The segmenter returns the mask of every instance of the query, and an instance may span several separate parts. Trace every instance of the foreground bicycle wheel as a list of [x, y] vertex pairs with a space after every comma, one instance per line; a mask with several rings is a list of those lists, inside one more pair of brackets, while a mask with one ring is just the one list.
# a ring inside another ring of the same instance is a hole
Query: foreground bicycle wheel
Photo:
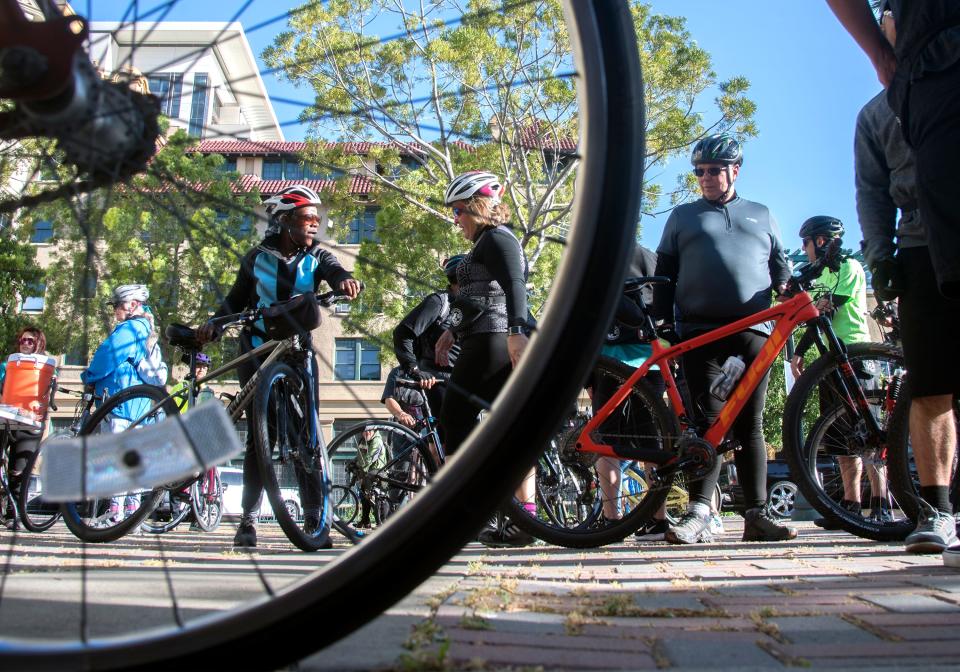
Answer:
[[[836, 360], [823, 356], [812, 364], [797, 381], [786, 403], [784, 417], [784, 454], [790, 466], [792, 479], [813, 507], [824, 516], [852, 534], [879, 541], [902, 540], [913, 528], [909, 513], [909, 504], [901, 500], [888, 485], [888, 451], [886, 445], [875, 447], [867, 445], [865, 423], [858, 413], [843, 401], [846, 397]], [[903, 373], [902, 353], [896, 347], [878, 344], [854, 344], [847, 347], [851, 364], [863, 387], [872, 413], [884, 431], [889, 427], [892, 405], [898, 403]], [[850, 474], [858, 472], [860, 476], [856, 496], [862, 507], [843, 506], [843, 501], [850, 492], [844, 488], [844, 473], [851, 484], [856, 480]]]
[[62, 644], [7, 638], [0, 652], [0, 665], [5, 668], [164, 669], [218, 664], [242, 650], [247, 668], [277, 669], [354, 630], [396, 602], [448, 560], [470, 538], [533, 463], [578, 392], [604, 334], [634, 242], [644, 158], [642, 85], [632, 18], [625, 1], [601, 0], [566, 3], [567, 27], [575, 55], [581, 124], [578, 151], [580, 159], [572, 219], [563, 257], [539, 326], [519, 366], [484, 420], [426, 490], [371, 537], [317, 573], [296, 582], [271, 585], [268, 576], [261, 596], [200, 620], [175, 621], [158, 630], [75, 638]]
[[[347, 505], [352, 497], [358, 497], [361, 508], [361, 519], [339, 517], [341, 522], [362, 524], [383, 523], [388, 517], [413, 500], [414, 496], [428, 484], [438, 469], [422, 437], [399, 423], [371, 419], [351, 426], [338, 435], [326, 449], [335, 485], [343, 489], [339, 502], [341, 506]], [[378, 435], [386, 452], [377, 465], [368, 463], [377, 456], [360, 455], [365, 443], [364, 434], [372, 439]], [[367, 521], [362, 520], [362, 499], [367, 499], [369, 508]], [[370, 516], [376, 517], [374, 521], [369, 520]]]
[[[139, 527], [160, 502], [166, 490], [162, 487], [151, 490], [146, 489], [116, 494], [113, 498], [94, 499], [62, 505], [61, 512], [65, 523], [72, 533], [81, 540], [92, 543], [105, 543], [115, 541]], [[138, 385], [126, 389], [108, 398], [92, 415], [80, 432], [81, 436], [122, 431], [135, 431], [140, 427], [157, 424], [178, 413], [176, 405], [167, 398], [166, 390], [150, 385]]]
[[[672, 494], [685, 491], [683, 476], [679, 474], [667, 485], [651, 488], [648, 478], [638, 472], [636, 461], [628, 457], [619, 458], [599, 457], [577, 451], [573, 441], [565, 441], [563, 435], [542, 456], [537, 476], [551, 484], [558, 474], [565, 500], [572, 500], [579, 515], [560, 519], [539, 502], [537, 516], [529, 515], [515, 497], [507, 507], [510, 517], [521, 529], [549, 543], [574, 548], [588, 548], [621, 541], [654, 517]], [[626, 454], [632, 447], [670, 451], [680, 433], [676, 418], [669, 411], [662, 400], [645, 381], [641, 380], [634, 387], [631, 394], [597, 432], [599, 442], [623, 448]], [[590, 380], [595, 392], [602, 386], [611, 392], [624, 385], [635, 369], [608, 357], [601, 356], [594, 368]], [[569, 435], [575, 440], [579, 433], [575, 429]]]

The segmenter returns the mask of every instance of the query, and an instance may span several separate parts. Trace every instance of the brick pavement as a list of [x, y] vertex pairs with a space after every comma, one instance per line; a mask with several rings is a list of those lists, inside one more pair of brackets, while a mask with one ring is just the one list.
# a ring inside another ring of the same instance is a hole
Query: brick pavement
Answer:
[[[400, 646], [391, 665], [397, 669], [612, 670], [674, 669], [683, 670], [742, 670], [811, 667], [818, 669], [960, 669], [960, 571], [943, 568], [939, 556], [907, 556], [897, 544], [878, 544], [800, 522], [801, 536], [794, 542], [767, 544], [739, 542], [742, 520], [727, 517], [727, 532], [714, 544], [690, 547], [632, 541], [586, 553], [544, 546], [521, 549], [487, 549], [472, 543], [443, 569], [450, 581], [433, 594], [429, 615], [413, 622], [402, 641], [383, 636], [386, 626], [409, 614], [414, 602], [408, 599], [353, 636], [302, 662], [303, 670], [362, 669], [385, 667], [384, 651]], [[378, 662], [358, 653], [372, 641], [378, 642]]]

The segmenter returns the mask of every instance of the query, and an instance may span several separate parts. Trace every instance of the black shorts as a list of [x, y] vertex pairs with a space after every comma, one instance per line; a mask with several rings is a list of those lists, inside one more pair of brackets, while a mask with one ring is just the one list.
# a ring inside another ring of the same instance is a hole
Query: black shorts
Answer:
[[906, 287], [899, 300], [899, 313], [905, 363], [908, 371], [912, 395], [917, 397], [960, 393], [960, 301], [947, 299], [940, 293], [927, 247], [899, 249], [897, 255]]

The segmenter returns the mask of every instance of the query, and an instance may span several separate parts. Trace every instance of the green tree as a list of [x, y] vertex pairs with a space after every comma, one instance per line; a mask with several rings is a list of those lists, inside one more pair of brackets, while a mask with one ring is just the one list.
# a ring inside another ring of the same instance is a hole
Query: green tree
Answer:
[[[559, 0], [507, 3], [490, 0], [435, 0], [429, 3], [392, 0], [334, 0], [306, 5], [292, 14], [289, 29], [264, 52], [264, 60], [296, 85], [311, 88], [316, 102], [302, 113], [315, 139], [303, 158], [308, 164], [338, 169], [346, 175], [327, 197], [333, 220], [343, 225], [369, 204], [350, 195], [345, 183], [359, 172], [373, 183], [372, 200], [378, 205], [377, 240], [362, 243], [357, 272], [368, 284], [366, 301], [351, 312], [350, 327], [375, 335], [391, 325], [426, 293], [444, 284], [438, 262], [466, 247], [441, 199], [450, 178], [466, 170], [484, 168], [501, 174], [507, 185], [506, 201], [514, 213], [512, 225], [530, 259], [535, 309], [548, 289], [560, 257], [574, 193], [578, 116], [573, 78], [574, 68]], [[728, 131], [744, 136], [754, 135], [754, 103], [745, 96], [749, 83], [742, 76], [719, 82], [708, 53], [695, 44], [682, 18], [659, 16], [637, 0], [631, 4], [644, 68], [647, 109], [647, 181], [643, 187], [646, 212], [653, 212], [664, 197], [675, 203], [689, 196], [692, 183], [684, 177], [666, 194], [658, 184], [663, 167], [706, 133]], [[320, 138], [352, 142], [376, 142], [367, 153], [319, 142]], [[718, 92], [709, 121], [699, 108], [701, 95], [715, 88]]]
[[[151, 293], [149, 303], [160, 332], [173, 321], [194, 324], [206, 319], [209, 311], [218, 306], [236, 274], [239, 260], [255, 241], [253, 207], [260, 203], [259, 194], [236, 189], [237, 174], [222, 172], [223, 157], [190, 151], [196, 141], [178, 130], [152, 160], [147, 172], [109, 191], [97, 191], [88, 198], [39, 207], [29, 216], [50, 218], [55, 224], [55, 253], [47, 274], [47, 299], [43, 322], [52, 349], [68, 353], [78, 361], [85, 361], [114, 325], [112, 312], [105, 304], [115, 286], [128, 283], [146, 283]], [[166, 351], [165, 358], [170, 363], [173, 352]]]
[[35, 249], [28, 241], [24, 240], [27, 231], [20, 227], [15, 228], [4, 222], [0, 222], [0, 343], [4, 347], [0, 354], [4, 358], [10, 353], [16, 331], [21, 327], [33, 323], [29, 316], [20, 314], [19, 310], [22, 300], [31, 294], [43, 280], [43, 272], [37, 264]]

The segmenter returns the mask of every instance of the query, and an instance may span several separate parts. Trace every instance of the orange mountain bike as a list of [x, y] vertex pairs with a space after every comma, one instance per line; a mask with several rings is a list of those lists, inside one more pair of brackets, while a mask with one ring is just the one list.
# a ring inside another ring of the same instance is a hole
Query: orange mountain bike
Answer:
[[[571, 547], [592, 547], [619, 541], [651, 519], [673, 491], [688, 490], [688, 483], [709, 474], [719, 456], [736, 449], [740, 442], [726, 437], [750, 396], [773, 365], [795, 329], [802, 324], [816, 332], [822, 360], [835, 363], [830, 372], [837, 378], [835, 404], [858, 421], [867, 446], [879, 447], [884, 440], [884, 429], [876, 412], [878, 390], [870, 390], [859, 375], [859, 350], [845, 348], [832, 330], [829, 320], [821, 317], [808, 290], [826, 267], [837, 268], [843, 258], [833, 249], [825, 257], [809, 265], [788, 282], [783, 301], [770, 308], [671, 347], [661, 345], [653, 319], [648, 316], [641, 333], [651, 344], [653, 353], [637, 370], [607, 357], [599, 358], [588, 386], [603, 377], [613, 380], [615, 393], [581, 428], [578, 434], [561, 442], [560, 458], [577, 480], [567, 490], [577, 506], [567, 508], [587, 513], [559, 524], [554, 516], [544, 514], [545, 503], [538, 501], [538, 515], [527, 514], [515, 499], [509, 506], [512, 518], [520, 528], [548, 542]], [[675, 374], [679, 359], [686, 353], [770, 320], [776, 323], [759, 354], [742, 375], [713, 424], [702, 422], [682, 393]], [[785, 422], [784, 437], [804, 443], [808, 423], [796, 413], [792, 423]], [[660, 277], [628, 278], [625, 291], [669, 281]], [[668, 405], [645, 377], [658, 371], [664, 382]], [[813, 468], [808, 475], [822, 487], [823, 474]], [[844, 415], [832, 409], [816, 411], [815, 417]], [[838, 482], [830, 494], [839, 503], [841, 493]], [[899, 354], [890, 352], [889, 361], [899, 360]], [[798, 385], [795, 391], [805, 391], [810, 385]], [[825, 367], [810, 366], [810, 374]]]

